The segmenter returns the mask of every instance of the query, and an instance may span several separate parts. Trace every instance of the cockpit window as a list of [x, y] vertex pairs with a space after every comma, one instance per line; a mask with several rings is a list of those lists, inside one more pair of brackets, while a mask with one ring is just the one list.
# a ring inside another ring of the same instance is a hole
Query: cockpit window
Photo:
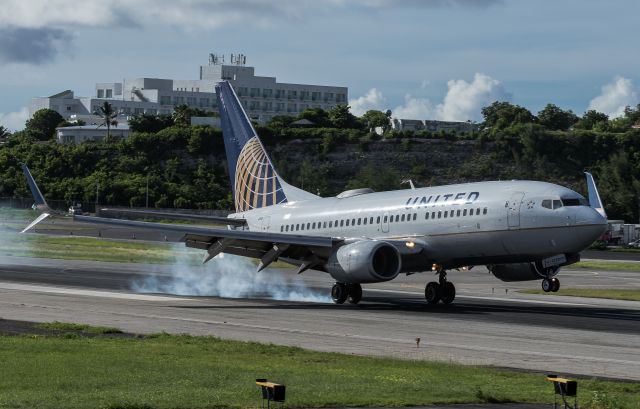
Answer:
[[562, 204], [565, 206], [589, 206], [589, 204], [585, 198], [571, 198], [569, 199], [562, 199]]
[[561, 200], [553, 200], [553, 210], [561, 208], [563, 205]]
[[552, 209], [552, 201], [550, 200], [543, 200], [541, 204], [543, 208]]

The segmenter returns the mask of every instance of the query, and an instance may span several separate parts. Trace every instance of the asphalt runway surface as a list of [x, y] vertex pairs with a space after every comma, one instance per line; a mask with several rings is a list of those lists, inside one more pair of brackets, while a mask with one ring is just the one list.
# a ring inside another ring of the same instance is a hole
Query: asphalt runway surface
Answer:
[[[539, 287], [539, 282], [501, 283], [481, 267], [465, 272], [452, 271], [448, 276], [456, 285], [458, 296], [452, 305], [426, 306], [423, 296], [425, 282], [435, 279], [431, 273], [403, 276], [391, 282], [364, 286], [364, 299], [359, 305], [334, 305], [327, 300], [332, 280], [325, 274], [311, 271], [299, 276], [291, 269], [268, 269], [256, 276], [227, 271], [227, 281], [242, 286], [243, 277], [253, 282], [250, 290], [233, 295], [241, 298], [210, 296], [217, 291], [195, 289], [221, 273], [209, 266], [189, 267], [190, 283], [181, 283], [180, 292], [187, 295], [139, 293], [132, 290], [134, 283], [146, 282], [163, 283], [180, 281], [184, 270], [176, 271], [175, 266], [2, 257], [0, 261], [0, 318], [41, 322], [60, 321], [112, 326], [134, 333], [168, 332], [218, 336], [223, 338], [298, 346], [316, 350], [420, 360], [427, 359], [533, 370], [543, 372], [640, 380], [640, 302], [586, 299], [582, 298], [519, 294], [518, 289]], [[640, 273], [563, 270], [560, 277], [563, 286], [640, 288]], [[286, 291], [273, 291], [274, 286]]]

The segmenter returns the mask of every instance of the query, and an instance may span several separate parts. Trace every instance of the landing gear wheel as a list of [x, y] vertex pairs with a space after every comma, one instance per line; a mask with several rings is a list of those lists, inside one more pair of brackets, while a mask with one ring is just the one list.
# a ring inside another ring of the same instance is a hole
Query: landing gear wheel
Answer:
[[552, 278], [551, 281], [551, 286], [552, 284], [551, 291], [554, 292], [558, 292], [558, 291], [560, 288], [560, 283], [558, 279], [556, 278]]
[[453, 283], [447, 281], [443, 284], [445, 285], [440, 285], [441, 295], [441, 300], [443, 304], [448, 304], [452, 303], [455, 298], [456, 294], [455, 285], [454, 287]]
[[347, 301], [352, 304], [357, 304], [361, 301], [362, 297], [362, 288], [360, 284], [356, 283], [351, 283], [353, 284], [347, 284], [348, 296]]
[[439, 284], [435, 282], [430, 282], [426, 285], [425, 292], [425, 298], [428, 304], [437, 304], [441, 297], [441, 289]]
[[331, 296], [334, 303], [339, 304], [343, 304], [347, 300], [348, 296], [348, 290], [346, 284], [342, 283], [335, 283], [332, 288], [331, 292]]
[[553, 287], [552, 281], [550, 279], [546, 278], [544, 280], [543, 278], [541, 285], [542, 289], [544, 292], [548, 292], [552, 291]]

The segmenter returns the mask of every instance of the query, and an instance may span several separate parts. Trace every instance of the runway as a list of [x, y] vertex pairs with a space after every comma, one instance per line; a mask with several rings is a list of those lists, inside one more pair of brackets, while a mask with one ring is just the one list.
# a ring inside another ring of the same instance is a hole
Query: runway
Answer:
[[[423, 298], [424, 283], [433, 279], [431, 275], [419, 274], [385, 283], [366, 286], [362, 303], [356, 306], [267, 299], [260, 294], [250, 299], [139, 294], [130, 290], [132, 281], [152, 276], [164, 279], [172, 272], [169, 266], [3, 257], [0, 261], [0, 316], [6, 319], [36, 321], [66, 321], [118, 327], [128, 332], [141, 333], [167, 332], [212, 335], [236, 340], [267, 342], [351, 354], [398, 357], [408, 359], [429, 359], [558, 373], [640, 380], [640, 303], [636, 302], [526, 295], [515, 292], [520, 288], [538, 288], [539, 282], [501, 283], [479, 267], [469, 272], [451, 272], [448, 277], [456, 284], [458, 296], [451, 306], [427, 306]], [[640, 274], [624, 272], [563, 271], [560, 276], [563, 286], [640, 287]], [[320, 294], [327, 294], [332, 281], [325, 274], [312, 272], [297, 276], [289, 268], [259, 273], [282, 276], [291, 285], [297, 282]]]

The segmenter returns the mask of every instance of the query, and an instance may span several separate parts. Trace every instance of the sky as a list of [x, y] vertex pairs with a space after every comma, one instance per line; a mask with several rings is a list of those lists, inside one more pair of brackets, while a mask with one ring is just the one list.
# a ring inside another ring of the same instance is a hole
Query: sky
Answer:
[[637, 45], [640, 2], [633, 0], [389, 0], [82, 0], [0, 0], [0, 125], [15, 130], [23, 128], [31, 98], [51, 95], [70, 88], [79, 96], [93, 96], [95, 82], [111, 82], [134, 77], [198, 79], [198, 66], [207, 64], [209, 53], [242, 53], [247, 55], [247, 65], [256, 67], [256, 75], [275, 76], [279, 82], [348, 86], [351, 111], [359, 115], [369, 109], [390, 109], [397, 118], [482, 121], [481, 108], [496, 100], [510, 101], [536, 113], [549, 102], [581, 114], [592, 108], [614, 117], [621, 115], [625, 106], [640, 103], [640, 53]]

